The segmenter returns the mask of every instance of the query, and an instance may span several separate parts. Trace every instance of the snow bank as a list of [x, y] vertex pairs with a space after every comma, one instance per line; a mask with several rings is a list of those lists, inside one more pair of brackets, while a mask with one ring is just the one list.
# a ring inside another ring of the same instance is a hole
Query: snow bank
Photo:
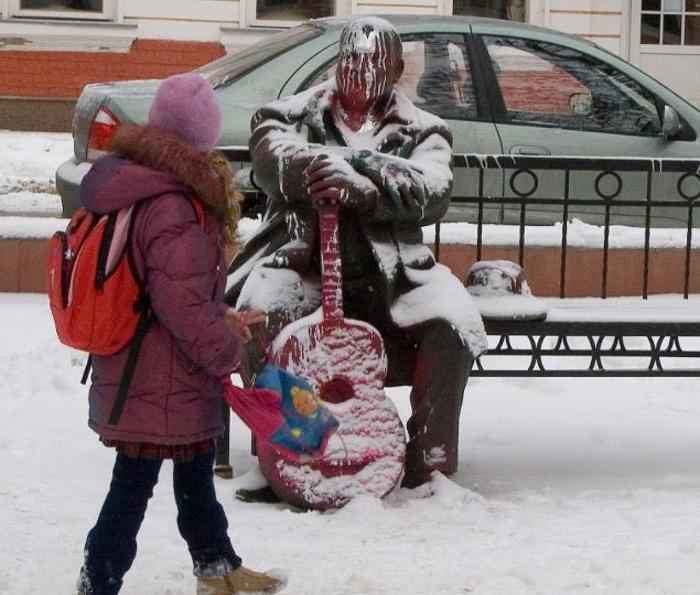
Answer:
[[7, 183], [9, 179], [37, 180], [54, 181], [56, 170], [60, 164], [70, 158], [73, 153], [73, 141], [71, 133], [21, 132], [0, 130], [0, 193], [2, 193], [3, 182]]
[[0, 216], [50, 217], [60, 216], [62, 212], [62, 205], [60, 196], [54, 193], [35, 192], [27, 191], [21, 191], [4, 194], [0, 194]]
[[60, 198], [56, 193], [55, 182], [55, 173], [58, 166], [73, 154], [73, 140], [69, 133], [19, 132], [0, 130], [0, 216], [7, 214], [33, 216], [60, 216], [62, 208]]
[[[465, 595], [571, 595], [696, 595], [700, 590], [698, 493], [700, 489], [700, 401], [697, 397], [697, 379], [477, 379], [469, 381], [462, 417], [459, 472], [451, 479], [437, 476], [428, 490], [398, 490], [383, 501], [363, 496], [335, 513], [301, 513], [285, 505], [246, 504], [233, 499], [234, 488], [261, 481], [249, 453], [249, 434], [235, 417], [232, 421], [231, 459], [238, 479], [216, 481], [218, 493], [230, 521], [230, 533], [246, 564], [259, 570], [278, 566], [290, 578], [283, 595]], [[73, 594], [85, 536], [94, 522], [107, 489], [114, 455], [87, 428], [86, 388], [78, 384], [85, 356], [57, 344], [44, 296], [1, 294], [0, 389], [0, 529], [0, 593], [11, 595]], [[192, 595], [195, 585], [186, 548], [176, 529], [171, 464], [165, 464], [139, 536], [139, 552], [122, 590], [122, 595]], [[405, 421], [409, 411], [407, 388], [388, 390]]]
[[[50, 237], [55, 230], [65, 227], [67, 220], [54, 217], [43, 217], [2, 216], [0, 220], [0, 236], [5, 238]], [[568, 246], [578, 248], [599, 249], [603, 248], [603, 228], [575, 220], [569, 224]], [[468, 223], [443, 223], [441, 227], [441, 245], [476, 245], [477, 225]], [[550, 226], [526, 226], [526, 247], [559, 247], [561, 243], [561, 224]], [[622, 226], [611, 226], [610, 247], [614, 249], [644, 249], [644, 229]], [[495, 225], [484, 225], [483, 244], [490, 246], [517, 246], [519, 241], [519, 226]], [[685, 249], [687, 236], [686, 229], [659, 228], [652, 229], [650, 247], [654, 249]], [[35, 201], [36, 209], [44, 209], [49, 213], [61, 210], [58, 196], [32, 194], [28, 201]], [[260, 220], [242, 219], [240, 229], [244, 241], [253, 235], [260, 224]], [[431, 246], [435, 240], [435, 227], [431, 226], [423, 228], [424, 243]], [[700, 249], [700, 232], [693, 236], [692, 245], [693, 249]], [[7, 204], [17, 204], [17, 198], [10, 198]], [[3, 209], [3, 198], [0, 194], [0, 215]]]
[[56, 218], [31, 217], [11, 216], [2, 216], [0, 219], [0, 238], [25, 239], [46, 239], [51, 237], [56, 231], [65, 229], [68, 222], [68, 219]]
[[[604, 227], [590, 224], [575, 219], [568, 224], [567, 245], [576, 248], [602, 248], [604, 244]], [[638, 249], [645, 247], [645, 232], [644, 228], [615, 225], [610, 227], [609, 247], [615, 249]], [[562, 240], [562, 224], [558, 223], [550, 226], [525, 226], [525, 246], [560, 247]], [[477, 225], [468, 223], [442, 223], [440, 231], [440, 244], [458, 244], [477, 245]], [[502, 225], [484, 224], [482, 239], [484, 245], [495, 246], [517, 246], [519, 242], [519, 225]], [[650, 234], [650, 247], [654, 249], [686, 248], [687, 234], [686, 228], [653, 228]], [[435, 243], [435, 226], [423, 228], [424, 242], [430, 244]], [[692, 240], [692, 248], [700, 248], [700, 232], [695, 234]]]

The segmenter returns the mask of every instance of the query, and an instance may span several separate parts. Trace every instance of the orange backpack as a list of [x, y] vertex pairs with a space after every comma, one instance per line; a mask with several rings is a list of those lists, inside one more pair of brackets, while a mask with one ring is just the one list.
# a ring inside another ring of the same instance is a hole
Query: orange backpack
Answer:
[[[113, 212], [100, 215], [82, 208], [75, 212], [65, 232], [56, 232], [50, 242], [47, 265], [47, 288], [50, 306], [59, 340], [70, 347], [98, 355], [114, 354], [130, 344], [125, 368], [109, 423], [117, 423], [134, 370], [143, 337], [151, 320], [148, 297], [144, 281], [140, 279], [134, 262], [131, 239], [139, 203]], [[204, 212], [199, 200], [191, 199], [200, 225], [204, 225]], [[90, 365], [89, 357], [82, 382], [86, 383]]]

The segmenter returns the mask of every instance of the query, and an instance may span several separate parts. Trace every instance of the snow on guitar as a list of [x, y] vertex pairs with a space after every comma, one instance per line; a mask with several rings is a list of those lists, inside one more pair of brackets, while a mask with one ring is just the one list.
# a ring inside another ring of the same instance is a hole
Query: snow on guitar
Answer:
[[344, 319], [340, 254], [338, 244], [338, 205], [319, 205], [320, 238], [322, 258], [322, 305], [320, 310], [285, 327], [272, 345], [272, 359], [283, 368], [310, 381], [316, 392], [339, 422], [338, 430], [330, 439], [322, 457], [312, 461], [302, 462], [264, 442], [258, 442], [258, 456], [262, 470], [275, 492], [286, 501], [300, 506], [321, 509], [341, 506], [354, 497], [360, 495], [384, 496], [396, 485], [402, 473], [405, 454], [404, 430], [394, 405], [384, 394], [383, 387], [387, 364], [381, 334], [368, 323]]

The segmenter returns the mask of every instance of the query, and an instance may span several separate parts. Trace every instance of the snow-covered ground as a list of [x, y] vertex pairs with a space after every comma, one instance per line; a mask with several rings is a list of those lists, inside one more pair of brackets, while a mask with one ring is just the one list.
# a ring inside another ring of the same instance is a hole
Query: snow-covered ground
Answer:
[[[334, 513], [301, 512], [284, 505], [243, 504], [233, 497], [236, 487], [256, 485], [260, 480], [248, 451], [249, 433], [233, 418], [231, 454], [237, 479], [216, 481], [219, 495], [229, 517], [234, 543], [248, 566], [259, 569], [278, 568], [288, 576], [288, 595], [409, 595], [478, 593], [485, 595], [559, 595], [575, 593], [607, 595], [695, 595], [700, 592], [700, 408], [694, 378], [659, 379], [471, 379], [467, 390], [462, 421], [459, 473], [454, 478], [435, 477], [430, 496], [423, 490], [397, 490], [384, 501], [363, 498]], [[86, 389], [79, 384], [85, 356], [57, 344], [45, 296], [0, 294], [0, 561], [0, 595], [73, 594], [84, 538], [94, 521], [108, 485], [113, 456], [87, 427]], [[0, 213], [33, 217], [0, 217], [0, 237], [47, 237], [66, 222], [48, 218], [61, 213], [53, 178], [56, 167], [73, 152], [70, 134], [0, 132]], [[139, 539], [139, 554], [122, 591], [126, 595], [191, 595], [195, 590], [186, 549], [176, 530], [170, 466], [165, 465]], [[566, 310], [550, 299], [550, 319], [591, 318], [632, 311], [638, 304], [611, 303], [605, 311], [585, 300], [567, 302]], [[601, 242], [602, 229], [578, 223], [569, 227], [571, 245], [595, 246]], [[548, 245], [557, 243], [561, 230], [554, 226], [528, 230], [528, 241]], [[644, 245], [638, 230], [614, 229], [612, 243], [620, 248]], [[443, 241], [449, 243], [475, 236], [475, 226], [452, 224], [443, 227]], [[659, 230], [652, 245], [684, 247], [684, 231]], [[518, 243], [511, 229], [492, 225], [485, 230], [491, 243]], [[387, 390], [405, 420], [409, 412], [407, 388]], [[673, 307], [684, 320], [695, 311], [696, 302]], [[668, 314], [665, 296], [655, 305]], [[245, 222], [247, 234], [255, 222]]]
[[61, 210], [60, 197], [55, 193], [55, 172], [58, 166], [73, 154], [73, 139], [69, 133], [19, 132], [0, 130], [0, 215], [9, 214], [26, 214], [36, 216], [60, 216]]
[[[246, 428], [233, 418], [231, 454], [237, 480], [217, 480], [218, 493], [228, 515], [235, 544], [247, 564], [257, 569], [280, 568], [288, 577], [288, 595], [410, 595], [479, 593], [483, 595], [588, 594], [611, 595], [695, 595], [700, 592], [700, 403], [697, 379], [471, 379], [467, 390], [463, 415], [459, 473], [454, 478], [435, 477], [429, 498], [423, 491], [398, 490], [384, 501], [363, 498], [334, 513], [301, 512], [284, 505], [243, 504], [233, 497], [234, 489], [257, 481]], [[0, 524], [0, 593], [10, 595], [72, 595], [84, 538], [94, 521], [108, 485], [114, 453], [101, 446], [86, 425], [86, 389], [78, 383], [85, 356], [58, 345], [44, 295], [0, 294]], [[139, 553], [122, 591], [125, 595], [190, 595], [195, 591], [187, 551], [176, 530], [170, 465], [165, 465], [139, 539]], [[389, 390], [404, 419], [409, 410], [407, 389]]]

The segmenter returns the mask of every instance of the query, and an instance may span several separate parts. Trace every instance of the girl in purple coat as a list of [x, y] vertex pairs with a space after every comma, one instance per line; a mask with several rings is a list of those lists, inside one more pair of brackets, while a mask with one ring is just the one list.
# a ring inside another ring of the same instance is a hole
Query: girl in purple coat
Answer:
[[[211, 86], [195, 73], [167, 78], [159, 88], [151, 108], [147, 126], [121, 125], [112, 141], [111, 153], [98, 160], [81, 184], [81, 204], [91, 211], [105, 213], [138, 203], [131, 239], [135, 269], [146, 285], [153, 317], [142, 345], [121, 418], [115, 426], [107, 422], [124, 369], [128, 348], [110, 356], [93, 356], [89, 424], [103, 443], [117, 450], [111, 485], [95, 526], [88, 534], [78, 586], [79, 595], [115, 595], [136, 554], [136, 537], [164, 459], [172, 459], [174, 491], [178, 511], [177, 524], [192, 557], [199, 595], [215, 595], [278, 590], [279, 581], [243, 567], [228, 538], [226, 515], [217, 500], [213, 482], [214, 438], [224, 432], [220, 380], [239, 366], [243, 343], [251, 337], [247, 326], [264, 320], [263, 312], [238, 313], [223, 304], [226, 270], [225, 247], [236, 242], [240, 194], [233, 189], [231, 174], [225, 158], [212, 150], [220, 134], [221, 117], [218, 102]], [[204, 220], [200, 220], [192, 200], [196, 197], [204, 207]]]

